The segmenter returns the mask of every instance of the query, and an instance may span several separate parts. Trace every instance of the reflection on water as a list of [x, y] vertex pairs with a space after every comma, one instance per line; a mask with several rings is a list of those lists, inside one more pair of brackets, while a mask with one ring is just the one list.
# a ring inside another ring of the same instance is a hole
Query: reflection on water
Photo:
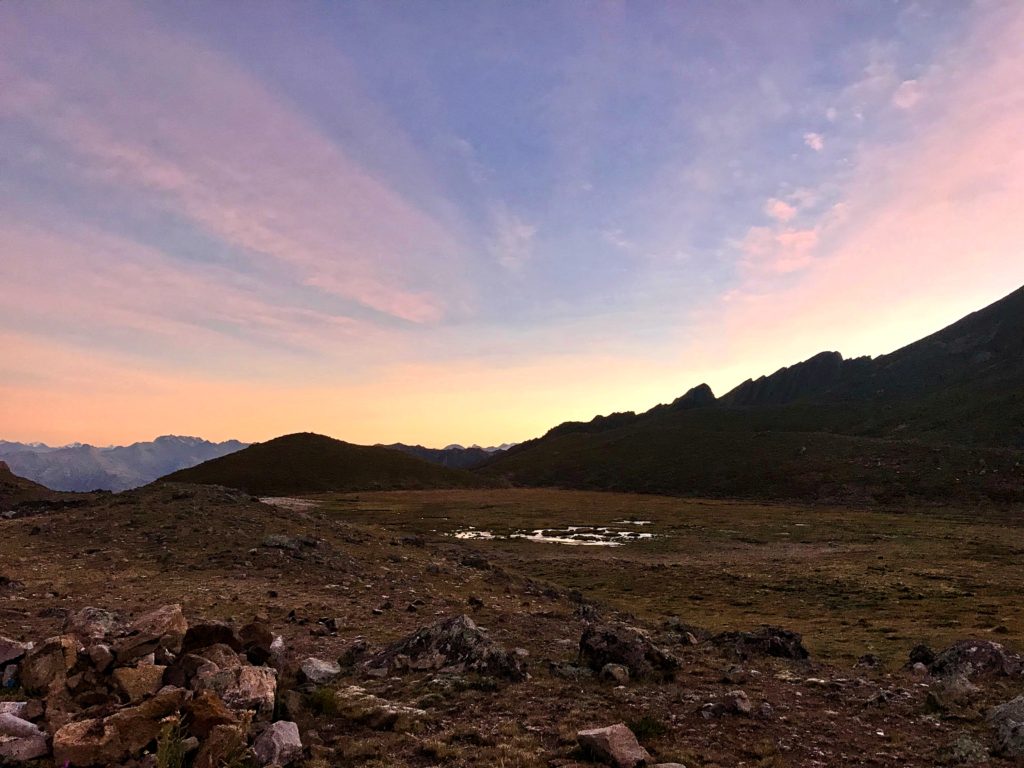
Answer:
[[[455, 538], [477, 540], [510, 539], [524, 539], [529, 541], [577, 546], [603, 546], [616, 547], [628, 543], [652, 539], [655, 534], [630, 530], [620, 530], [606, 526], [568, 526], [561, 528], [548, 528], [534, 529], [530, 531], [518, 530], [505, 534], [496, 534], [491, 531], [470, 527], [456, 531], [452, 534]], [[645, 525], [650, 521], [620, 521], [616, 524]]]

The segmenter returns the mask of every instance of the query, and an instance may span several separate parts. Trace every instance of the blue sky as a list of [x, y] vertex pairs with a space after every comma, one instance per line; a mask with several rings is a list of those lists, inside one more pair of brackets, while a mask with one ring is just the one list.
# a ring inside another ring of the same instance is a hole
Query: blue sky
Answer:
[[[0, 342], [8, 346], [0, 430], [3, 437], [106, 442], [169, 431], [258, 440], [289, 429], [315, 429], [356, 441], [491, 442], [525, 439], [564, 419], [653, 405], [707, 379], [718, 391], [827, 347], [858, 354], [883, 353], [1012, 290], [1023, 281], [1017, 226], [1007, 219], [1020, 201], [1020, 155], [1012, 139], [1021, 123], [1021, 7], [1014, 2], [628, 3], [100, 3], [81, 4], [7, 3], [0, 8]], [[281, 404], [273, 414], [254, 415], [252, 406], [271, 398]]]

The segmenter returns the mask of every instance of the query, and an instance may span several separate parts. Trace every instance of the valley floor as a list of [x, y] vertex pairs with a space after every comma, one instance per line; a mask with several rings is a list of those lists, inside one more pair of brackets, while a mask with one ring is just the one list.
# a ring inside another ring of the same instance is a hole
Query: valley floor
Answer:
[[[367, 493], [311, 497], [315, 504], [268, 505], [225, 489], [159, 484], [80, 507], [0, 523], [0, 636], [37, 640], [60, 633], [64, 617], [88, 604], [134, 616], [166, 603], [182, 603], [187, 617], [247, 622], [258, 616], [284, 637], [290, 665], [310, 655], [334, 660], [358, 635], [375, 651], [432, 622], [466, 612], [502, 646], [528, 650], [530, 679], [515, 683], [451, 679], [426, 671], [375, 679], [353, 669], [335, 684], [357, 683], [386, 700], [425, 708], [424, 722], [408, 732], [381, 731], [317, 709], [312, 698], [298, 716], [309, 765], [398, 766], [567, 766], [585, 762], [575, 747], [575, 730], [626, 721], [658, 760], [694, 766], [930, 766], [960, 759], [953, 753], [992, 744], [984, 710], [1024, 692], [1020, 678], [985, 679], [964, 705], [925, 705], [939, 681], [904, 669], [911, 648], [921, 642], [940, 649], [963, 638], [981, 638], [1023, 649], [1024, 515], [1020, 510], [856, 509], [786, 506], [548, 490], [485, 490]], [[593, 622], [638, 626], [683, 664], [671, 682], [634, 681], [620, 687], [576, 667], [580, 633]], [[706, 638], [721, 630], [750, 630], [767, 623], [802, 633], [810, 661], [761, 657], [737, 658]], [[754, 716], [707, 715], [701, 710], [739, 688], [748, 693]], [[537, 539], [575, 539], [574, 546]]]

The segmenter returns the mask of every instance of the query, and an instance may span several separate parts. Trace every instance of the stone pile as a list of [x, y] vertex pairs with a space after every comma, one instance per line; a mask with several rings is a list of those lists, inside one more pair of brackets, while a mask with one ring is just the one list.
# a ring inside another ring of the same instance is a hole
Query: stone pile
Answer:
[[271, 666], [281, 645], [264, 625], [250, 624], [237, 631], [225, 623], [211, 622], [189, 625], [179, 605], [167, 605], [125, 623], [112, 613], [88, 607], [69, 617], [62, 634], [32, 645], [0, 637], [0, 667], [8, 688], [25, 692], [25, 701], [0, 701], [0, 763], [15, 763], [50, 757], [57, 766], [142, 765], [143, 754], [175, 748], [190, 756], [192, 766], [210, 768], [236, 761], [254, 761], [258, 765], [285, 766], [303, 753], [296, 723], [273, 720], [279, 671]]

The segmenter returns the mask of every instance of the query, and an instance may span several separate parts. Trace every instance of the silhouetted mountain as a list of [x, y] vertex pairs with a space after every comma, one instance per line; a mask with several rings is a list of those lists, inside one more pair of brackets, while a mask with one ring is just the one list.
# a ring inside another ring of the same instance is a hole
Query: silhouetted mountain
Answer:
[[467, 469], [477, 466], [491, 458], [494, 451], [475, 446], [467, 448], [456, 445], [448, 446], [442, 449], [432, 449], [417, 445], [408, 445], [400, 443], [381, 446], [389, 449], [396, 450], [440, 466], [461, 469]]
[[478, 487], [489, 483], [485, 480], [465, 471], [438, 466], [396, 450], [380, 446], [359, 446], [312, 433], [300, 433], [279, 437], [267, 442], [254, 444], [243, 450], [169, 475], [162, 479], [178, 482], [223, 485], [258, 495], [282, 495], [337, 491]]
[[0, 461], [0, 514], [22, 503], [49, 499], [55, 495], [49, 489], [13, 473], [5, 462]]
[[127, 446], [100, 447], [78, 444], [62, 447], [52, 447], [41, 444], [0, 443], [0, 456], [16, 474], [40, 483], [53, 490], [70, 491], [87, 491], [97, 489], [120, 491], [144, 485], [164, 475], [244, 448], [245, 444], [233, 440], [221, 443], [214, 443], [194, 437], [162, 436], [151, 442], [140, 442]]
[[732, 406], [761, 406], [784, 405], [805, 397], [811, 397], [826, 392], [840, 383], [867, 371], [871, 364], [870, 358], [859, 358], [846, 361], [839, 352], [822, 352], [806, 361], [784, 368], [769, 376], [764, 376], [756, 380], [748, 380], [720, 398], [722, 404]]
[[814, 498], [856, 497], [881, 499], [916, 496], [938, 499], [969, 496], [1008, 500], [1024, 498], [1024, 289], [918, 342], [881, 357], [846, 360], [830, 351], [756, 380], [748, 380], [716, 401], [705, 387], [641, 414], [622, 413], [556, 426], [542, 438], [524, 443], [484, 465], [480, 471], [519, 483], [681, 493]]

